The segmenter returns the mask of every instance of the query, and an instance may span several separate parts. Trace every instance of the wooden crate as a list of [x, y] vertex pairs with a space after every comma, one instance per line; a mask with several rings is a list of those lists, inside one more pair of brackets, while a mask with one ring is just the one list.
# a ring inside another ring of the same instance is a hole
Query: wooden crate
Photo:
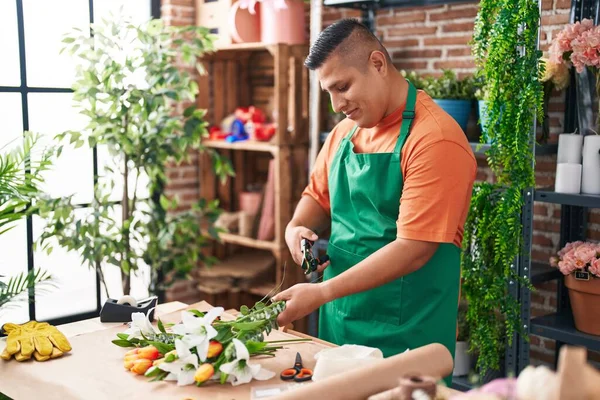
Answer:
[[[274, 225], [274, 239], [262, 240], [233, 233], [221, 234], [221, 244], [216, 243], [211, 252], [223, 261], [249, 249], [269, 250], [275, 259], [272, 278], [235, 294], [236, 299], [228, 302], [235, 309], [249, 301], [259, 300], [281, 284], [282, 290], [300, 282], [305, 282], [305, 277], [300, 267], [293, 262], [284, 238], [285, 227], [290, 220], [308, 179], [308, 73], [302, 65], [308, 51], [308, 46], [244, 44], [229, 46], [205, 57], [203, 61], [208, 73], [199, 79], [198, 107], [208, 110], [207, 117], [210, 124], [218, 124], [237, 107], [258, 106], [278, 124], [275, 136], [268, 142], [249, 141], [230, 143], [223, 141], [204, 141], [205, 146], [215, 149], [232, 161], [236, 176], [222, 183], [217, 180], [213, 171], [210, 158], [206, 153], [199, 156], [199, 167], [201, 172], [200, 196], [207, 199], [219, 199], [221, 207], [228, 211], [235, 212], [239, 210], [239, 195], [249, 184], [258, 183], [266, 184], [271, 160], [274, 168]], [[305, 330], [307, 325], [305, 319], [294, 324], [298, 330]]]

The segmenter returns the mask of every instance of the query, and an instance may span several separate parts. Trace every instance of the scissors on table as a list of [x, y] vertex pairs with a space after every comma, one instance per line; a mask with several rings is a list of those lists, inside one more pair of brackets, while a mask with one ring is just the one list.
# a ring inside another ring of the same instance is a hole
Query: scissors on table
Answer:
[[296, 358], [294, 366], [285, 370], [281, 372], [280, 376], [282, 380], [293, 380], [297, 382], [302, 382], [307, 381], [312, 379], [313, 373], [312, 369], [304, 368], [303, 366], [301, 357], [298, 351]]

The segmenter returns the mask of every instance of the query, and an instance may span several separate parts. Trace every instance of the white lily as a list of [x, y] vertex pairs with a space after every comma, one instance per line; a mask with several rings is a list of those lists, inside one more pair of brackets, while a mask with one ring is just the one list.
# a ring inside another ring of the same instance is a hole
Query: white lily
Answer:
[[227, 378], [236, 377], [232, 382], [232, 386], [248, 383], [253, 379], [260, 380], [267, 380], [272, 378], [276, 374], [273, 372], [262, 368], [260, 364], [252, 365], [248, 363], [250, 356], [247, 348], [242, 342], [234, 338], [232, 341], [235, 348], [235, 360], [221, 365], [220, 370], [223, 373], [231, 375]]
[[177, 386], [185, 386], [194, 383], [194, 376], [199, 364], [198, 362], [198, 358], [192, 353], [189, 350], [181, 340], [175, 340], [175, 345], [178, 358], [171, 362], [163, 362], [158, 365], [158, 368], [169, 373], [165, 378], [165, 380], [177, 380]]
[[[128, 340], [135, 338], [142, 338], [142, 334], [147, 337], [156, 334], [156, 332], [153, 327], [147, 316], [140, 312], [136, 312], [131, 314], [132, 320], [130, 324], [130, 328], [123, 333], [128, 335]], [[152, 310], [148, 311], [148, 316], [151, 311]]]
[[176, 325], [171, 328], [173, 332], [183, 336], [182, 340], [184, 345], [189, 349], [196, 348], [197, 353], [203, 363], [206, 360], [210, 342], [210, 340], [217, 336], [217, 331], [211, 326], [214, 320], [223, 313], [224, 307], [214, 307], [202, 317], [197, 317], [193, 314], [187, 311], [183, 311], [181, 315], [182, 322]]

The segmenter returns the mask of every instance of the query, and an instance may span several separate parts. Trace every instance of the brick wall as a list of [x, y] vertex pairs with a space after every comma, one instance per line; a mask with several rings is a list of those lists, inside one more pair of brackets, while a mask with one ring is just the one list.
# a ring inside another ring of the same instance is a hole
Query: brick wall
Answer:
[[[400, 69], [413, 70], [419, 73], [440, 74], [443, 68], [452, 68], [462, 76], [473, 72], [474, 65], [469, 46], [478, 6], [478, 2], [466, 2], [461, 4], [380, 10], [376, 16], [376, 29], [378, 35], [391, 54], [395, 65]], [[536, 203], [535, 208], [532, 260], [546, 262], [548, 258], [559, 249], [560, 205]], [[541, 50], [547, 51], [551, 40], [569, 20], [570, 0], [544, 0], [542, 4], [542, 33], [540, 39]], [[197, 181], [195, 163], [187, 166], [169, 170], [169, 193], [181, 195], [185, 205], [197, 198]], [[162, 0], [162, 16], [168, 24], [181, 25], [194, 24], [194, 0]], [[537, 316], [556, 311], [555, 283], [547, 283], [537, 286], [537, 292], [532, 294], [532, 315]], [[558, 133], [563, 133], [564, 93], [555, 93], [550, 101], [549, 112], [551, 127], [551, 142], [556, 142]], [[553, 185], [556, 165], [556, 156], [545, 156], [536, 158], [536, 185], [540, 187]], [[553, 364], [554, 359], [553, 352], [555, 345], [553, 341], [533, 336], [532, 341], [532, 362]], [[360, 18], [360, 11], [325, 8], [323, 16], [324, 26], [344, 17]], [[184, 300], [198, 295], [195, 287], [187, 282], [181, 282], [170, 293], [170, 297]], [[588, 219], [590, 228], [588, 234], [591, 239], [600, 239], [600, 212], [592, 211]], [[484, 157], [479, 157], [478, 180], [493, 180]], [[470, 130], [475, 125], [471, 120]]]

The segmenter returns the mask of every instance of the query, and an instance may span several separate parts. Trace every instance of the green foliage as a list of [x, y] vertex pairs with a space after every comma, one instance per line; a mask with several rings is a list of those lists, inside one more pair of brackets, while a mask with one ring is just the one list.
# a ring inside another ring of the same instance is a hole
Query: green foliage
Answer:
[[[24, 132], [22, 144], [17, 146], [11, 150], [0, 153], [0, 235], [12, 229], [17, 221], [31, 214], [33, 210], [30, 206], [33, 201], [43, 193], [41, 187], [44, 182], [43, 174], [51, 168], [52, 162], [52, 151], [38, 149], [39, 135], [29, 132]], [[0, 281], [0, 310], [15, 304], [22, 300], [33, 301], [34, 288], [39, 295], [53, 284], [52, 277], [48, 272], [39, 269], [28, 272], [24, 272], [9, 278], [7, 282]]]
[[443, 70], [443, 74], [439, 77], [420, 75], [413, 71], [409, 72], [401, 71], [402, 75], [413, 83], [417, 89], [423, 89], [428, 95], [434, 99], [444, 99], [473, 100], [475, 93], [475, 84], [473, 76], [467, 76], [463, 79], [459, 79], [453, 70]]
[[23, 272], [10, 278], [7, 283], [0, 281], [0, 310], [11, 305], [8, 303], [15, 303], [21, 300], [33, 301], [34, 289], [36, 294], [41, 294], [48, 288], [54, 286], [53, 277], [47, 272], [40, 269], [27, 272]]
[[[234, 174], [231, 164], [214, 150], [204, 147], [201, 140], [208, 136], [205, 110], [197, 109], [194, 104], [199, 87], [187, 70], [194, 67], [204, 72], [196, 58], [214, 50], [214, 37], [203, 27], [167, 27], [159, 20], [152, 20], [140, 26], [117, 19], [92, 26], [93, 37], [78, 31], [64, 39], [65, 50], [79, 61], [74, 89], [75, 105], [87, 119], [87, 126], [81, 131], [68, 131], [57, 135], [59, 155], [64, 146], [107, 148], [112, 162], [100, 174], [94, 189], [94, 198], [88, 214], [74, 213], [71, 198], [48, 199], [37, 206], [48, 222], [38, 244], [44, 248], [52, 248], [50, 238], [66, 249], [78, 251], [84, 263], [102, 274], [101, 264], [117, 265], [122, 271], [124, 291], [129, 293], [129, 275], [145, 263], [151, 267], [152, 273], [150, 292], [160, 294], [173, 279], [186, 276], [199, 262], [211, 264], [215, 259], [203, 257], [202, 250], [208, 243], [208, 239], [200, 230], [201, 225], [211, 226], [221, 212], [216, 202], [199, 202], [186, 212], [179, 212], [179, 199], [166, 197], [167, 167], [190, 161], [190, 155], [205, 151], [213, 157], [215, 173], [223, 180]], [[147, 179], [149, 196], [140, 196], [139, 183]], [[116, 190], [120, 205], [111, 196]], [[124, 182], [117, 187], [117, 176]], [[219, 233], [211, 228], [211, 235]]]
[[542, 54], [537, 49], [537, 37], [540, 19], [537, 0], [482, 0], [475, 25], [473, 51], [485, 85], [489, 119], [487, 132], [491, 141], [491, 148], [488, 153], [488, 163], [496, 177], [496, 183], [479, 183], [475, 186], [469, 214], [465, 227], [462, 262], [463, 280], [463, 293], [468, 302], [467, 322], [470, 333], [470, 348], [479, 352], [477, 367], [482, 376], [489, 369], [499, 369], [500, 358], [504, 351], [505, 340], [510, 342], [515, 331], [525, 335], [521, 327], [519, 304], [509, 294], [509, 288], [519, 283], [531, 287], [530, 283], [517, 275], [515, 259], [523, 252], [521, 214], [524, 191], [534, 186], [533, 129], [535, 116], [542, 117], [543, 90], [539, 78], [539, 62]]

